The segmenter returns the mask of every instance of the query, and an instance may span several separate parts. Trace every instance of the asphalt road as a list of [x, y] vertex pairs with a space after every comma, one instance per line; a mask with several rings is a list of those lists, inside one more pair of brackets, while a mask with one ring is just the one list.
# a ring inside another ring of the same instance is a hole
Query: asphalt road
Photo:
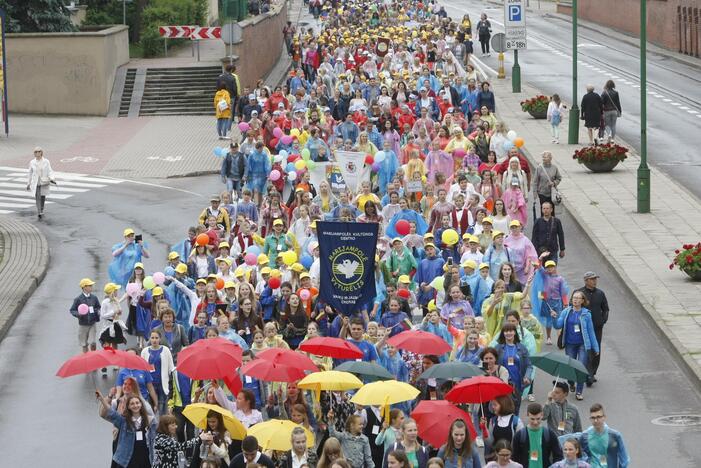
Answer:
[[[701, 156], [697, 150], [699, 141], [697, 129], [701, 121], [701, 65], [694, 67], [664, 55], [648, 52], [647, 69], [647, 115], [648, 161], [701, 198]], [[620, 94], [623, 116], [617, 122], [617, 136], [640, 151], [640, 92], [639, 85], [640, 69], [639, 48], [610, 36], [612, 32], [602, 27], [597, 31], [580, 26], [578, 33], [578, 105], [587, 84], [593, 84], [599, 93], [607, 79], [613, 79]], [[567, 102], [572, 102], [572, 23], [557, 16], [527, 12], [527, 49], [519, 52], [522, 80], [539, 88], [547, 95], [558, 94]], [[486, 2], [474, 0], [457, 0], [446, 4], [446, 11], [456, 20], [468, 12], [475, 26], [482, 11], [487, 13], [493, 27], [493, 33], [503, 32], [503, 9]], [[481, 57], [480, 42], [474, 40], [475, 57], [494, 70], [498, 69], [496, 52], [489, 57]], [[509, 51], [505, 56], [507, 79], [510, 79], [514, 55]], [[564, 139], [567, 134], [567, 121], [560, 128]]]
[[[5, 466], [23, 466], [29, 456], [35, 465], [59, 467], [84, 467], [107, 466], [110, 454], [111, 427], [98, 417], [92, 379], [83, 376], [61, 379], [54, 376], [62, 362], [78, 352], [75, 320], [67, 313], [73, 297], [79, 293], [77, 282], [81, 277], [90, 276], [101, 286], [105, 283], [111, 245], [119, 241], [122, 229], [131, 226], [151, 243], [152, 259], [146, 261], [147, 270], [154, 271], [163, 267], [167, 244], [175, 243], [202, 208], [208, 195], [221, 187], [215, 176], [166, 181], [168, 185], [185, 189], [201, 196], [170, 189], [126, 183], [74, 197], [51, 206], [41, 226], [51, 244], [52, 260], [49, 272], [0, 346], [0, 444]], [[562, 263], [562, 271], [573, 288], [580, 285], [583, 272], [591, 269], [601, 274], [600, 285], [608, 295], [612, 311], [605, 333], [602, 365], [599, 372], [600, 382], [585, 391], [585, 401], [577, 403], [585, 418], [589, 404], [598, 401], [606, 406], [610, 425], [622, 431], [636, 466], [694, 466], [693, 461], [701, 459], [701, 426], [683, 428], [656, 426], [650, 422], [656, 417], [677, 414], [701, 414], [701, 396], [675, 361], [667, 343], [652, 329], [642, 309], [584, 235], [579, 232], [568, 215], [562, 215], [567, 237], [567, 256]], [[550, 388], [551, 378], [542, 374], [537, 378], [536, 393], [541, 400]], [[97, 379], [98, 387], [105, 392], [115, 378]]]

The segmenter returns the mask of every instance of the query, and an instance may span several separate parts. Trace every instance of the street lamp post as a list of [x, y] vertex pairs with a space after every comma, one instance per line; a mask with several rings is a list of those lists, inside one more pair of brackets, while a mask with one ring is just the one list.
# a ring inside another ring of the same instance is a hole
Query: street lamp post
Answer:
[[650, 213], [650, 171], [647, 161], [647, 134], [646, 123], [647, 119], [646, 114], [646, 87], [646, 41], [647, 36], [646, 32], [647, 20], [647, 0], [640, 0], [640, 102], [641, 106], [640, 125], [641, 144], [640, 151], [640, 164], [637, 171], [637, 213]]
[[577, 56], [577, 19], [578, 15], [577, 8], [577, 0], [572, 0], [572, 76], [573, 74], [572, 83], [573, 88], [572, 93], [572, 103], [569, 114], [568, 140], [568, 144], [579, 144], [579, 117], [580, 111], [577, 103], [578, 101], [578, 82], [577, 73], [578, 69]]

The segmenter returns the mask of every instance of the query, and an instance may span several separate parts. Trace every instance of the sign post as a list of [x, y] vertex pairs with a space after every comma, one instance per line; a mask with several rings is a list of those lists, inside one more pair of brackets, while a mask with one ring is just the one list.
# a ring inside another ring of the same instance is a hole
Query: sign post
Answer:
[[4, 124], [4, 128], [6, 136], [9, 136], [9, 126], [8, 115], [9, 113], [7, 91], [7, 77], [6, 72], [7, 68], [5, 50], [6, 52], [5, 41], [5, 32], [6, 16], [4, 10], [0, 9], [0, 115]]
[[523, 0], [504, 0], [504, 21], [506, 41], [504, 46], [508, 50], [514, 50], [514, 64], [512, 68], [512, 93], [521, 93], [521, 85], [520, 66], [518, 62], [518, 50], [527, 48], [526, 17], [526, 8]]
[[492, 49], [498, 52], [498, 72], [497, 79], [505, 79], [504, 57], [504, 53], [506, 49], [506, 37], [504, 33], [498, 33], [493, 35], [491, 39], [491, 43]]

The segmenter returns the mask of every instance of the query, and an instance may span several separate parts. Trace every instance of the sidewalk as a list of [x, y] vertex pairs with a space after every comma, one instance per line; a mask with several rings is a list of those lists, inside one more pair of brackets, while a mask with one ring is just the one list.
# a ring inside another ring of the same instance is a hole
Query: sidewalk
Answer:
[[49, 248], [46, 238], [34, 225], [6, 216], [0, 216], [0, 341], [4, 338], [14, 321], [28, 299], [41, 282], [47, 270], [49, 261]]
[[[682, 271], [669, 269], [675, 250], [685, 243], [697, 243], [701, 238], [701, 224], [696, 219], [701, 210], [701, 202], [658, 170], [651, 167], [651, 214], [636, 214], [638, 154], [632, 154], [611, 173], [593, 174], [571, 157], [574, 151], [583, 145], [552, 144], [549, 123], [544, 120], [535, 120], [521, 110], [519, 101], [543, 93], [527, 84], [522, 85], [522, 94], [512, 94], [510, 81], [493, 79], [497, 114], [502, 119], [525, 140], [526, 152], [534, 164], [540, 164], [540, 154], [545, 150], [553, 152], [553, 161], [559, 168], [563, 178], [560, 188], [562, 192], [565, 206], [644, 307], [695, 375], [697, 380], [701, 382], [701, 284], [690, 281]], [[566, 142], [568, 122], [564, 117], [560, 127], [562, 141]], [[588, 141], [584, 128], [580, 125], [580, 142]]]

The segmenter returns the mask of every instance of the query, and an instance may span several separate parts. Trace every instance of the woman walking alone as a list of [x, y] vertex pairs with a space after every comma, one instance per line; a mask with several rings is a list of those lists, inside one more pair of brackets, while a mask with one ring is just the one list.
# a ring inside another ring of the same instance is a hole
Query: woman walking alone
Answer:
[[43, 217], [44, 205], [50, 189], [50, 184], [56, 185], [52, 168], [49, 160], [43, 157], [43, 149], [38, 146], [34, 148], [34, 159], [30, 161], [28, 174], [27, 191], [35, 193], [37, 211], [37, 215], [40, 220]]
[[617, 118], [621, 116], [622, 113], [619, 95], [615, 88], [615, 84], [612, 80], [608, 80], [604, 86], [601, 96], [603, 107], [603, 116], [605, 128], [605, 135], [607, 135], [608, 141], [610, 143], [615, 139], [616, 131], [616, 124]]
[[232, 115], [231, 108], [231, 98], [224, 82], [218, 84], [218, 90], [214, 98], [215, 113], [217, 121], [217, 132], [220, 140], [225, 139], [229, 130], [229, 127]]
[[566, 106], [562, 103], [558, 94], [553, 94], [550, 100], [547, 111], [547, 119], [551, 125], [552, 142], [558, 144], [559, 144], [559, 128]]

